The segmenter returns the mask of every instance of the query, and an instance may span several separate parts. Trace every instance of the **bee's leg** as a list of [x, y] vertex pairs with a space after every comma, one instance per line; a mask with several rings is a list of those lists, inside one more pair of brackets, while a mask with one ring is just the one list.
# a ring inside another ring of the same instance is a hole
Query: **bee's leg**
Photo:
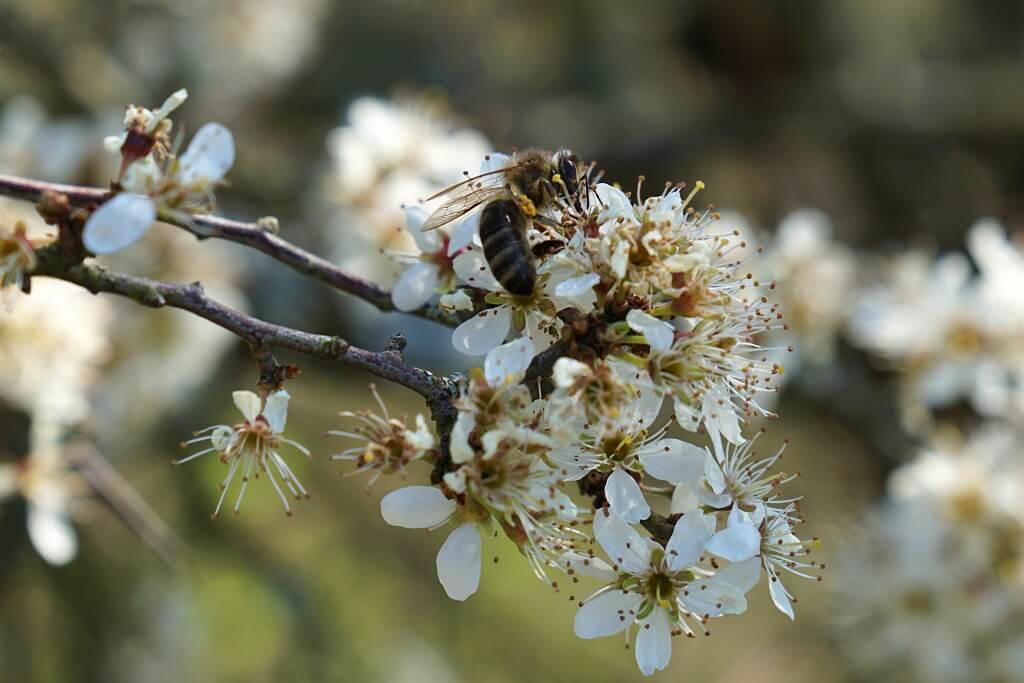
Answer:
[[564, 236], [557, 231], [561, 226], [555, 221], [548, 216], [538, 215], [533, 218], [533, 226], [537, 227], [551, 239], [559, 241], [563, 240]]
[[530, 198], [516, 190], [510, 188], [513, 199], [523, 214], [529, 218], [535, 218], [538, 214], [536, 206]]
[[574, 199], [569, 192], [568, 187], [566, 183], [560, 174], [556, 173], [549, 179], [545, 178], [543, 181], [547, 187], [552, 196], [559, 197], [559, 196], [571, 206], [575, 207]]

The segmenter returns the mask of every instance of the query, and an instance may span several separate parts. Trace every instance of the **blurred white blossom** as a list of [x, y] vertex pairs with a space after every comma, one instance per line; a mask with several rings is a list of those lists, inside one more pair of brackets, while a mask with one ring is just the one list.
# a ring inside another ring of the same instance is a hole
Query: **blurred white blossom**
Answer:
[[[215, 374], [219, 363], [237, 339], [224, 330], [186, 312], [168, 309], [156, 313], [138, 306], [117, 306], [115, 322], [109, 327], [113, 354], [103, 376], [104, 390], [93, 405], [96, 416], [105, 422], [131, 426], [130, 433], [140, 432], [167, 411], [179, 408]], [[180, 229], [153, 230], [147, 237], [146, 248], [128, 250], [104, 258], [103, 262], [116, 269], [170, 282], [200, 281], [209, 297], [243, 312], [249, 311], [249, 303], [241, 285], [242, 265], [235, 257], [236, 251], [229, 245], [210, 240], [198, 247], [194, 238]]]
[[89, 393], [97, 377], [98, 370], [109, 357], [110, 349], [109, 333], [113, 319], [110, 301], [92, 295], [80, 287], [47, 278], [33, 278], [31, 296], [19, 295], [9, 311], [0, 311], [0, 396], [28, 413], [44, 414], [60, 424], [71, 425], [82, 421], [89, 413], [90, 404]]
[[99, 124], [85, 117], [51, 117], [41, 103], [31, 96], [21, 95], [9, 99], [0, 111], [0, 173], [19, 173], [54, 181], [75, 181], [93, 159]]
[[85, 483], [71, 468], [61, 452], [62, 427], [57, 423], [43, 417], [33, 420], [28, 454], [14, 464], [0, 464], [0, 500], [19, 494], [27, 503], [27, 523], [29, 538], [40, 556], [52, 565], [63, 565], [71, 561], [77, 553], [78, 541], [70, 516], [74, 500], [86, 492]]
[[1010, 417], [1018, 421], [1024, 414], [1024, 399], [1020, 389], [1024, 375], [1024, 307], [1013, 293], [1024, 278], [1024, 257], [1019, 247], [1006, 239], [1004, 230], [992, 220], [983, 220], [974, 225], [967, 234], [968, 253], [977, 267], [976, 272], [963, 254], [950, 253], [933, 260], [923, 252], [910, 252], [892, 260], [885, 281], [865, 291], [850, 320], [850, 337], [857, 344], [887, 360], [903, 377], [903, 404], [912, 425], [926, 424], [928, 411], [946, 407], [964, 398], [982, 415]]
[[[832, 239], [832, 224], [827, 215], [816, 209], [801, 209], [786, 216], [780, 223], [774, 240], [768, 247], [764, 256], [765, 270], [769, 273], [786, 316], [788, 334], [780, 334], [781, 340], [792, 340], [796, 353], [818, 363], [825, 362], [831, 358], [836, 337], [844, 328], [848, 314], [856, 299], [858, 275], [856, 258], [850, 249]], [[792, 354], [786, 357], [787, 366], [796, 364], [798, 355]]]
[[889, 481], [890, 500], [875, 510], [843, 549], [834, 585], [838, 604], [837, 633], [852, 667], [866, 676], [879, 677], [903, 671], [905, 680], [958, 683], [982, 681], [1024, 681], [1019, 632], [1024, 625], [1024, 576], [1021, 547], [1024, 500], [1024, 443], [1018, 430], [994, 424], [979, 431], [962, 444], [939, 444], [921, 454], [916, 461], [895, 471]]
[[343, 125], [331, 131], [326, 142], [331, 164], [323, 180], [323, 192], [331, 206], [325, 228], [325, 237], [336, 262], [360, 275], [374, 277], [392, 269], [381, 254], [382, 248], [407, 252], [415, 246], [411, 235], [403, 230], [403, 208], [460, 179], [464, 171], [475, 169], [490, 147], [483, 135], [471, 129], [455, 127], [443, 106], [427, 97], [400, 97], [390, 100], [366, 96], [356, 99], [348, 107]]

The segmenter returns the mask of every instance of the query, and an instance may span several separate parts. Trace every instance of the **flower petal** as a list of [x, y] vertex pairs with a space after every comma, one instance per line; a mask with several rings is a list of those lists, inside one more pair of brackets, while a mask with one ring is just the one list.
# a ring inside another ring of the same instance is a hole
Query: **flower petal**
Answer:
[[696, 432], [700, 424], [700, 415], [696, 409], [682, 401], [678, 396], [674, 402], [674, 411], [677, 423], [683, 428], [691, 432]]
[[130, 245], [136, 241], [146, 232], [156, 219], [156, 206], [150, 198], [142, 195], [126, 193], [122, 193], [115, 196], [96, 209], [87, 219], [82, 236], [84, 246], [91, 252], [98, 255], [113, 253]]
[[49, 564], [58, 566], [66, 564], [76, 555], [78, 545], [76, 535], [64, 509], [64, 505], [55, 501], [40, 501], [41, 505], [30, 502], [28, 507], [27, 520], [29, 538], [37, 551]]
[[747, 594], [759, 581], [761, 574], [761, 557], [753, 557], [743, 561], [732, 563], [718, 571], [714, 576], [715, 581], [732, 585]]
[[467, 355], [483, 355], [502, 343], [509, 332], [511, 324], [511, 312], [507, 307], [501, 306], [496, 308], [485, 310], [459, 325], [453, 333], [452, 342], [455, 349]]
[[672, 324], [650, 315], [639, 309], [631, 309], [627, 315], [626, 320], [630, 327], [643, 335], [652, 349], [658, 351], [666, 351], [672, 346], [676, 330]]
[[619, 218], [634, 218], [634, 213], [630, 198], [621, 190], [606, 183], [598, 183], [594, 189], [603, 207], [598, 217], [601, 223]]
[[415, 529], [435, 527], [448, 519], [457, 507], [455, 502], [449, 499], [437, 488], [429, 486], [408, 486], [391, 492], [382, 498], [380, 505], [382, 517], [389, 525]]
[[716, 617], [725, 614], [741, 614], [747, 610], [747, 604], [745, 595], [738, 587], [712, 579], [700, 579], [691, 583], [687, 595], [677, 598], [689, 611], [697, 615]]
[[708, 488], [706, 480], [702, 480], [695, 489], [696, 498], [703, 504], [709, 507], [717, 509], [723, 509], [729, 506], [733, 501], [731, 494], [725, 492], [718, 494], [714, 493]]
[[623, 571], [633, 574], [641, 574], [647, 569], [654, 543], [644, 538], [632, 527], [612, 512], [596, 511], [594, 517], [593, 525], [595, 537], [613, 564]]
[[454, 292], [442, 295], [439, 301], [439, 306], [446, 311], [472, 311], [474, 307], [473, 299], [468, 295], [464, 289], [459, 289]]
[[558, 318], [551, 318], [536, 310], [532, 310], [527, 313], [525, 334], [533, 343], [533, 350], [535, 354], [541, 353], [550, 347], [558, 337], [563, 322]]
[[511, 156], [501, 153], [490, 153], [484, 157], [480, 167], [480, 174], [489, 173], [501, 169], [507, 168], [513, 165], [513, 160]]
[[789, 596], [783, 584], [776, 576], [771, 576], [769, 582], [769, 590], [771, 598], [777, 608], [792, 620], [795, 620], [795, 613]]
[[579, 361], [566, 356], [563, 356], [556, 361], [553, 370], [552, 377], [556, 386], [560, 388], [569, 388], [578, 378], [588, 375], [591, 371], [590, 366]]
[[460, 411], [451, 432], [451, 441], [450, 448], [452, 460], [455, 464], [460, 464], [471, 460], [474, 456], [474, 451], [469, 442], [469, 437], [476, 424], [475, 418], [472, 413]]
[[654, 423], [661, 411], [664, 401], [662, 394], [654, 387], [641, 379], [634, 386], [636, 393], [635, 399], [622, 408], [620, 423], [626, 427], [632, 432], [646, 430]]
[[436, 442], [432, 430], [428, 424], [426, 418], [421, 414], [417, 414], [415, 419], [416, 425], [416, 430], [407, 429], [405, 434], [406, 442], [418, 450], [427, 450], [433, 448]]
[[290, 396], [286, 390], [281, 389], [272, 393], [267, 397], [262, 414], [267, 421], [270, 427], [276, 434], [282, 434], [286, 426], [288, 405]]
[[726, 486], [726, 482], [724, 474], [716, 458], [708, 451], [705, 461], [704, 476], [708, 487], [714, 494], [721, 494], [725, 492]]
[[158, 124], [186, 101], [188, 97], [188, 92], [186, 88], [181, 88], [167, 97], [158, 110], [154, 112], [146, 128], [149, 133], [153, 132]]
[[178, 178], [180, 183], [187, 185], [203, 182], [215, 183], [221, 181], [235, 161], [235, 149], [232, 135], [229, 129], [220, 123], [211, 122], [204, 125], [196, 132], [186, 151], [180, 158]]
[[471, 286], [497, 292], [504, 290], [494, 277], [482, 254], [482, 248], [471, 248], [458, 255], [452, 262], [453, 269], [460, 280]]
[[666, 610], [661, 607], [655, 607], [649, 616], [640, 623], [635, 645], [635, 658], [642, 673], [648, 677], [656, 671], [665, 669], [670, 663], [672, 646], [671, 639], [671, 627]]
[[455, 471], [446, 473], [443, 478], [445, 485], [454, 492], [458, 494], [465, 493], [466, 487], [466, 471], [464, 468], [460, 468]]
[[458, 252], [472, 244], [478, 233], [479, 228], [480, 212], [473, 212], [456, 226], [452, 232], [448, 245], [447, 255], [452, 256]]
[[391, 295], [393, 303], [398, 310], [406, 312], [413, 311], [421, 307], [429, 301], [437, 291], [439, 279], [439, 267], [434, 263], [418, 262], [411, 265], [399, 278], [393, 288]]
[[588, 601], [578, 610], [574, 619], [574, 631], [576, 636], [583, 639], [591, 639], [613, 635], [624, 630], [633, 622], [636, 611], [642, 599], [640, 594], [630, 592], [626, 593], [618, 589], [605, 592]]
[[672, 514], [685, 513], [695, 510], [699, 507], [700, 503], [695, 493], [694, 486], [688, 483], [684, 483], [676, 486], [673, 493], [670, 505], [670, 511]]
[[491, 459], [497, 453], [497, 449], [510, 437], [504, 429], [490, 429], [484, 435], [481, 440], [481, 444], [483, 448], [482, 457], [485, 460]]
[[481, 571], [481, 537], [474, 523], [465, 523], [450, 534], [440, 549], [436, 559], [438, 577], [448, 596], [453, 600], [462, 601], [474, 594], [479, 586]]
[[629, 474], [621, 468], [616, 467], [605, 483], [605, 496], [608, 501], [613, 512], [627, 523], [637, 523], [650, 516], [651, 512], [650, 508], [637, 481]]
[[586, 576], [599, 578], [612, 582], [617, 576], [616, 572], [603, 559], [575, 552], [567, 552], [562, 555], [558, 562], [559, 567], [577, 576]]
[[486, 378], [489, 384], [494, 387], [505, 385], [517, 384], [523, 377], [532, 360], [534, 354], [532, 341], [525, 336], [508, 343], [499, 346], [491, 350], [486, 356], [484, 368]]
[[707, 550], [717, 556], [732, 562], [738, 562], [746, 560], [758, 554], [760, 550], [761, 536], [757, 529], [749, 522], [732, 524], [713, 535], [707, 544]]
[[434, 254], [439, 250], [443, 243], [443, 232], [436, 230], [423, 232], [422, 228], [427, 219], [429, 214], [426, 208], [420, 204], [413, 204], [405, 208], [406, 228], [416, 245], [423, 253]]
[[677, 521], [670, 539], [666, 547], [666, 555], [670, 569], [677, 572], [696, 564], [704, 551], [707, 542], [711, 534], [703, 514], [698, 509], [684, 514]]
[[731, 443], [740, 444], [746, 441], [742, 435], [740, 422], [735, 408], [729, 399], [725, 391], [720, 387], [716, 387], [705, 394], [702, 404], [702, 415], [707, 429], [714, 440], [719, 433]]
[[562, 281], [557, 284], [554, 289], [554, 295], [561, 297], [574, 298], [586, 294], [591, 293], [593, 289], [600, 281], [600, 276], [595, 273], [590, 273], [570, 278]]
[[250, 423], [254, 422], [261, 412], [261, 402], [259, 396], [253, 392], [246, 390], [241, 390], [231, 393], [234, 403], [245, 419]]
[[706, 451], [702, 448], [681, 440], [672, 438], [665, 438], [646, 445], [638, 451], [637, 455], [646, 472], [656, 478], [673, 483], [696, 482], [703, 474]]
[[612, 269], [616, 276], [620, 279], [625, 277], [629, 261], [630, 244], [627, 240], [623, 240], [616, 245], [611, 257], [610, 264]]

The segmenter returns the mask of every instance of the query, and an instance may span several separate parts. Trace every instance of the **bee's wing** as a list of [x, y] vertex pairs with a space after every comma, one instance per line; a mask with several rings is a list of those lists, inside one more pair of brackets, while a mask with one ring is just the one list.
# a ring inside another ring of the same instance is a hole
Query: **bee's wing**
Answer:
[[517, 164], [511, 164], [503, 167], [490, 170], [464, 179], [439, 191], [433, 195], [427, 197], [425, 201], [430, 201], [446, 195], [452, 194], [459, 190], [468, 186], [475, 189], [478, 186], [492, 186], [497, 184], [501, 184], [502, 179], [495, 176], [516, 167]]
[[506, 191], [503, 185], [495, 184], [482, 187], [470, 186], [449, 199], [442, 205], [431, 213], [423, 225], [421, 231], [429, 231], [445, 225], [465, 215], [486, 201], [503, 195]]

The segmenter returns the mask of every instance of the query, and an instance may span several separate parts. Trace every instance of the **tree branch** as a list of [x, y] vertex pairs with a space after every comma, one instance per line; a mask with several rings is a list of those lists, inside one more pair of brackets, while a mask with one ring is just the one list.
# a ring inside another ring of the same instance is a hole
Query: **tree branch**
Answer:
[[[395, 310], [390, 293], [371, 282], [346, 272], [325, 259], [294, 245], [277, 235], [260, 222], [248, 223], [207, 215], [196, 215], [188, 222], [176, 220], [173, 216], [161, 216], [160, 220], [188, 231], [200, 239], [215, 238], [243, 245], [261, 252], [299, 272], [322, 282], [333, 288], [353, 295], [370, 303], [380, 310], [386, 312]], [[102, 203], [111, 196], [110, 191], [104, 189], [47, 182], [0, 174], [0, 195], [35, 202], [39, 201], [47, 191], [66, 196], [72, 206], [84, 206]], [[459, 325], [460, 318], [435, 306], [427, 305], [410, 314], [449, 326]]]
[[80, 262], [72, 250], [58, 242], [36, 250], [38, 262], [32, 276], [48, 276], [76, 284], [94, 293], [109, 293], [128, 298], [148, 307], [170, 307], [188, 311], [231, 332], [249, 344], [253, 350], [264, 374], [268, 365], [277, 363], [268, 353], [274, 349], [287, 349], [315, 357], [339, 361], [349, 366], [361, 369], [410, 389], [424, 397], [435, 415], [447, 415], [452, 409], [452, 382], [427, 371], [404, 363], [400, 355], [392, 351], [374, 352], [354, 346], [339, 337], [310, 333], [271, 323], [252, 317], [207, 297], [200, 282], [185, 285], [168, 283], [111, 271], [94, 264]]
[[[82, 249], [59, 241], [35, 250], [39, 262], [31, 275], [52, 277], [76, 284], [94, 293], [116, 294], [152, 308], [171, 307], [191, 312], [231, 332], [248, 344], [260, 369], [260, 385], [274, 388], [297, 372], [296, 367], [279, 364], [273, 353], [275, 349], [286, 349], [312, 356], [341, 362], [413, 390], [425, 399], [440, 438], [440, 457], [435, 461], [431, 481], [437, 485], [452, 466], [449, 450], [451, 430], [457, 416], [458, 377], [441, 377], [417, 367], [406, 365], [403, 356], [406, 343], [403, 336], [395, 334], [381, 353], [357, 347], [338, 337], [310, 333], [256, 319], [207, 297], [201, 283], [173, 284], [108, 270], [96, 264], [82, 262]], [[389, 293], [369, 282], [342, 271], [324, 259], [288, 243], [259, 223], [246, 223], [210, 216], [196, 216], [189, 224], [172, 222], [201, 239], [218, 238], [254, 248], [306, 275], [372, 303], [382, 311], [394, 310]], [[40, 182], [0, 174], [0, 195], [38, 202], [47, 191], [65, 196], [73, 207], [105, 202], [110, 193], [100, 189]], [[536, 356], [525, 374], [524, 384], [537, 387], [551, 376], [553, 365], [568, 350], [564, 340]], [[672, 533], [674, 518], [654, 514], [642, 523], [654, 538], [665, 544]], [[581, 493], [595, 497], [595, 507], [603, 506], [604, 477], [594, 482], [580, 481]], [[457, 324], [458, 319], [433, 307], [425, 307], [415, 314], [448, 325]]]

